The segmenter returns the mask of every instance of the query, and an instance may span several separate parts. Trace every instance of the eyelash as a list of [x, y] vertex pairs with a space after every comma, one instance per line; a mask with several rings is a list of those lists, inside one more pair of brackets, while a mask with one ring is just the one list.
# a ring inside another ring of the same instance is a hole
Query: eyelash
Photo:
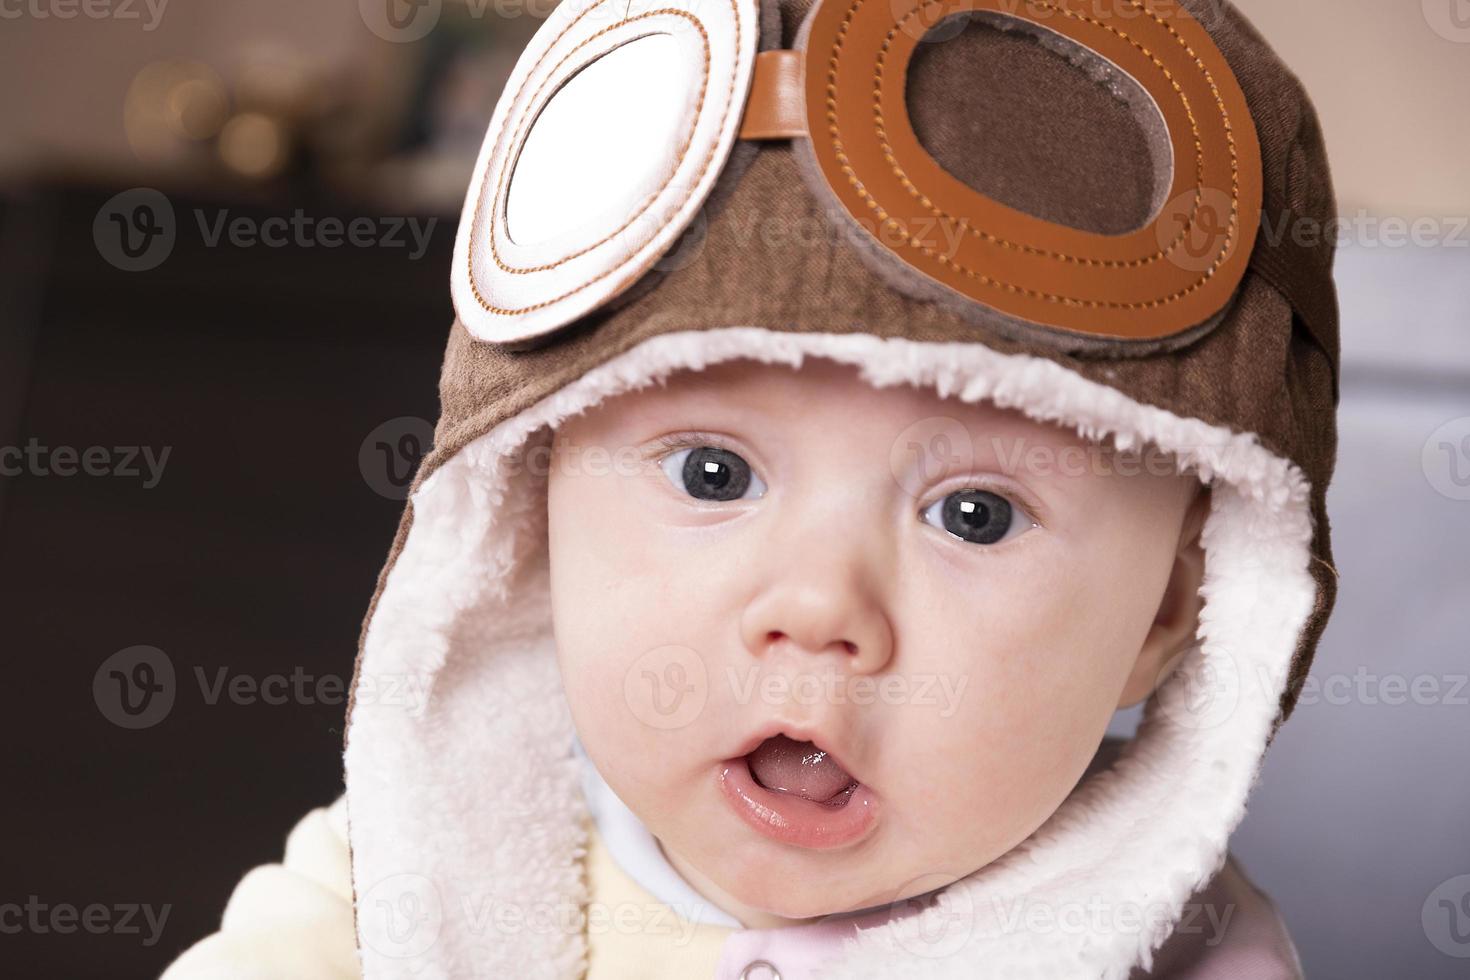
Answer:
[[[1005, 498], [1021, 509], [1035, 528], [1045, 527], [1042, 509], [1034, 497], [1018, 488], [987, 477], [960, 477], [943, 487], [926, 495], [924, 504], [917, 509], [920, 515], [935, 502], [953, 493], [969, 489], [989, 492]], [[745, 458], [748, 456], [728, 439], [716, 433], [700, 430], [671, 433], [658, 437], [645, 455], [645, 459], [661, 463], [666, 456], [677, 451], [707, 446], [726, 450]]]
[[983, 476], [958, 477], [943, 484], [940, 488], [930, 492], [923, 498], [926, 502], [919, 508], [921, 513], [935, 502], [955, 493], [966, 490], [976, 490], [991, 493], [1004, 498], [1022, 511], [1035, 527], [1040, 528], [1047, 525], [1042, 516], [1043, 510], [1032, 495], [1009, 483]]
[[735, 451], [727, 443], [714, 433], [696, 431], [675, 433], [659, 436], [648, 458], [660, 459], [668, 453], [686, 448], [697, 448], [703, 446], [710, 446]]
[[740, 456], [749, 463], [749, 453], [745, 452], [729, 439], [713, 432], [703, 431], [685, 431], [660, 436], [645, 454], [645, 459], [660, 464], [670, 454], [685, 449], [696, 449], [702, 447], [710, 447], [722, 449]]
[[[692, 450], [704, 447], [720, 449], [737, 456], [746, 461], [752, 472], [754, 479], [763, 484], [758, 475], [756, 466], [750, 462], [749, 454], [731, 440], [718, 434], [702, 430], [672, 433], [658, 437], [644, 454], [645, 460], [651, 463], [655, 469], [662, 470], [671, 456], [685, 450]], [[698, 501], [707, 506], [716, 506], [750, 501]], [[763, 491], [753, 499], [765, 495]], [[666, 474], [671, 480], [673, 474]]]

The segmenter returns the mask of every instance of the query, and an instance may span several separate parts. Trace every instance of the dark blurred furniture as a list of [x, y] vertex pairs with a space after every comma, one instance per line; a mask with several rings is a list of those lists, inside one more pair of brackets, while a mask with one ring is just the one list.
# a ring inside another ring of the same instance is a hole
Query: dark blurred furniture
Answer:
[[[34, 978], [155, 977], [177, 953], [215, 928], [233, 884], [254, 864], [280, 859], [286, 832], [301, 815], [339, 795], [343, 703], [330, 692], [350, 679], [359, 625], [403, 504], [359, 466], [359, 449], [379, 424], [404, 416], [436, 418], [436, 376], [451, 312], [447, 285], [455, 222], [438, 220], [425, 254], [415, 262], [404, 248], [209, 245], [195, 224], [195, 208], [258, 222], [274, 214], [376, 218], [346, 202], [295, 199], [266, 206], [171, 196], [178, 237], [169, 258], [153, 270], [126, 273], [104, 259], [93, 236], [98, 211], [120, 188], [56, 186], [6, 193], [0, 208], [0, 446], [169, 448], [164, 476], [150, 489], [142, 478], [25, 473], [0, 479], [0, 619], [4, 626], [4, 847], [0, 849], [0, 903], [168, 907], [160, 940], [146, 946], [147, 932], [26, 930], [0, 936], [0, 976]], [[165, 719], [133, 731], [111, 722], [93, 694], [94, 675], [110, 655], [140, 644], [163, 650], [175, 668], [175, 702]], [[327, 684], [281, 704], [208, 696], [222, 669], [255, 680], [304, 674]]]

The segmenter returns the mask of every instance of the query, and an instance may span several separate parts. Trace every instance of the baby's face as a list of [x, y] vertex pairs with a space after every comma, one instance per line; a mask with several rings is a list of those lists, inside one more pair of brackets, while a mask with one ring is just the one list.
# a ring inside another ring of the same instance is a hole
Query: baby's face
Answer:
[[1193, 633], [1199, 569], [1197, 483], [1149, 460], [1112, 458], [1073, 434], [988, 405], [969, 405], [909, 386], [875, 390], [842, 364], [811, 359], [798, 371], [740, 360], [616, 398], [566, 423], [556, 434], [548, 502], [553, 622], [566, 693], [582, 744], [613, 789], [646, 824], [680, 872], [751, 927], [883, 904], [931, 890], [988, 864], [1023, 840], [1053, 812], [1083, 774], [1116, 707], [1144, 698]]

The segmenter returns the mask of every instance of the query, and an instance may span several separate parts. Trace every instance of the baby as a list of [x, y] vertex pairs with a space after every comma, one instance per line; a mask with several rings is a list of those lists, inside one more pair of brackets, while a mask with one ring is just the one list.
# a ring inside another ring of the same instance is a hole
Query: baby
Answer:
[[[1207, 499], [1195, 477], [1095, 452], [1076, 434], [983, 404], [959, 405], [912, 387], [872, 390], [845, 366], [813, 360], [796, 371], [741, 361], [676, 376], [667, 385], [614, 399], [559, 428], [549, 487], [550, 592], [560, 672], [582, 746], [615, 793], [642, 819], [680, 875], [744, 925], [766, 927], [901, 900], [985, 866], [1030, 835], [1072, 790], [1097, 749], [1114, 710], [1141, 701], [1194, 640], [1203, 560], [1198, 541]], [[651, 465], [616, 467], [595, 462], [632, 457]]]
[[[1268, 744], [1293, 707], [1336, 593], [1324, 504], [1335, 448], [1337, 328], [1330, 236], [1272, 235], [1286, 221], [1326, 222], [1334, 204], [1315, 115], [1295, 79], [1233, 8], [1204, 0], [660, 0], [563, 0], [521, 57], [492, 120], [465, 204], [450, 283], [457, 313], [441, 378], [442, 415], [366, 618], [348, 715], [344, 799], [308, 815], [290, 835], [284, 861], [245, 876], [218, 931], [179, 957], [166, 977], [514, 977], [607, 979], [1300, 977], [1284, 924], [1227, 853]], [[1131, 739], [1104, 739], [1116, 710], [1145, 703]]]

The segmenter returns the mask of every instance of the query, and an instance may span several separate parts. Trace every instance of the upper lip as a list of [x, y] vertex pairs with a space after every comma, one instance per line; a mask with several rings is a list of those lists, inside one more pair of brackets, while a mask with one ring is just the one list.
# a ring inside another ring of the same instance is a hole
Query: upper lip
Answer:
[[829, 735], [810, 727], [777, 722], [765, 724], [741, 743], [730, 758], [735, 759], [742, 759], [753, 751], [766, 740], [778, 735], [784, 735], [795, 741], [809, 742], [835, 762], [858, 783], [866, 783], [863, 778], [829, 747], [833, 740]]

